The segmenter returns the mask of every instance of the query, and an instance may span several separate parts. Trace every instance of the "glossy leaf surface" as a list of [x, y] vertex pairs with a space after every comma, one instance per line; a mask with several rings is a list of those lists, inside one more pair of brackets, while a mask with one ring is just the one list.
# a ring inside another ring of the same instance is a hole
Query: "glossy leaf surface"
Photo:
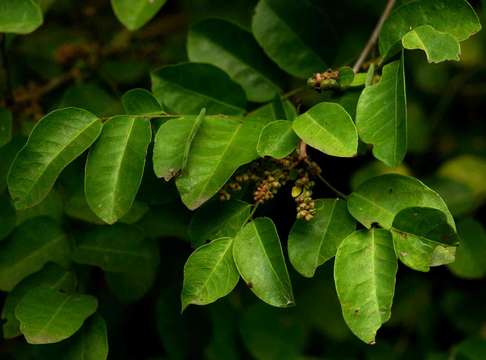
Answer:
[[288, 250], [290, 262], [297, 271], [304, 276], [309, 277], [313, 277], [317, 268], [325, 262], [335, 256], [337, 249], [342, 241], [356, 229], [356, 222], [348, 213], [346, 202], [338, 199], [325, 199], [316, 201], [316, 213], [311, 221], [297, 220], [290, 231], [288, 242]]
[[360, 137], [365, 143], [373, 145], [373, 155], [390, 167], [394, 167], [400, 165], [404, 158], [407, 150], [407, 112], [406, 103], [405, 80], [403, 58], [401, 60], [385, 65], [381, 79], [379, 83], [366, 87], [363, 91], [358, 102], [356, 117], [356, 124]]
[[249, 288], [262, 300], [271, 305], [278, 307], [288, 307], [294, 305], [294, 300], [293, 293], [279, 238], [274, 223], [268, 218], [258, 218], [244, 226], [234, 239], [233, 248], [233, 254], [236, 265], [241, 276], [244, 280]]
[[189, 304], [206, 305], [215, 301], [220, 298], [225, 296], [233, 290], [239, 279], [239, 274], [234, 262], [232, 250], [233, 242], [233, 238], [220, 238], [200, 247], [191, 254], [184, 267], [184, 282], [181, 296], [182, 310], [184, 310]]
[[117, 116], [108, 121], [104, 126], [101, 136], [91, 151], [86, 164], [85, 183], [86, 200], [94, 213], [109, 225], [114, 223], [128, 212], [134, 201], [142, 180], [148, 146], [151, 141], [152, 132], [150, 123], [147, 119], [127, 116]]
[[397, 270], [397, 261], [390, 233], [386, 230], [372, 229], [371, 230], [354, 232], [343, 241], [337, 251], [334, 269], [334, 274], [337, 291], [345, 321], [353, 333], [363, 341], [369, 344], [374, 344], [377, 331], [390, 318], [395, 286], [395, 278]]
[[87, 111], [75, 108], [68, 108], [53, 111], [40, 120], [34, 128], [27, 143], [17, 156], [10, 169], [8, 180], [9, 190], [16, 207], [20, 209], [31, 207], [42, 201], [48, 194], [62, 170], [91, 146], [100, 134], [102, 126], [101, 121], [95, 116]]

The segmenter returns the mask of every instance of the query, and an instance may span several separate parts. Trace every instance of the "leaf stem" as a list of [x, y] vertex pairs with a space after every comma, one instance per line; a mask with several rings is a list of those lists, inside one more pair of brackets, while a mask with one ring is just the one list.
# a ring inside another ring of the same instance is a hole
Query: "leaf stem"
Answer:
[[246, 224], [252, 219], [260, 204], [261, 203], [256, 203], [253, 207], [252, 211], [250, 213], [243, 223], [243, 225], [242, 227]]
[[353, 67], [353, 72], [358, 73], [369, 54], [377, 42], [382, 28], [384, 23], [389, 16], [397, 0], [388, 0], [387, 4], [367, 43], [363, 49], [358, 59]]

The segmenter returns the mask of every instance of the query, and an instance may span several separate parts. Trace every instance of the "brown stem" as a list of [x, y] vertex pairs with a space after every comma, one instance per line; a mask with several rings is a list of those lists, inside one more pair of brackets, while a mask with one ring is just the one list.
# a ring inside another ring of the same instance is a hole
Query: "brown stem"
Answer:
[[303, 141], [301, 141], [299, 145], [299, 151], [298, 149], [299, 156], [299, 160], [306, 160], [308, 156], [307, 153], [307, 144]]
[[358, 59], [353, 67], [355, 73], [359, 72], [364, 62], [367, 58], [369, 54], [377, 42], [382, 28], [384, 23], [389, 16], [395, 4], [396, 0], [388, 0], [387, 4], [366, 45], [363, 49]]

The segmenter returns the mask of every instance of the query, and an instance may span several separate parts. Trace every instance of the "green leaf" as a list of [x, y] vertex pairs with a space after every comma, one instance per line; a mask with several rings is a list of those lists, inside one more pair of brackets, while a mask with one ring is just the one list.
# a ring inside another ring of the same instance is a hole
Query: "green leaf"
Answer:
[[244, 113], [246, 108], [246, 97], [243, 89], [236, 83], [223, 71], [213, 65], [194, 63], [184, 63], [182, 64], [166, 66], [151, 73], [152, 85], [152, 90], [154, 95], [158, 101], [171, 111], [183, 114], [199, 114], [202, 108], [206, 108], [208, 114], [218, 114], [239, 115]]
[[152, 19], [166, 2], [168, 0], [152, 0], [148, 1], [132, 0], [111, 0], [111, 4], [114, 12], [119, 21], [127, 28], [132, 31], [136, 30], [140, 28]]
[[257, 147], [257, 152], [261, 157], [268, 156], [279, 159], [286, 157], [294, 151], [298, 145], [299, 139], [292, 127], [292, 122], [287, 120], [277, 120], [269, 123], [264, 127], [260, 135]]
[[43, 16], [41, 8], [36, 1], [30, 0], [2, 0], [0, 7], [0, 33], [13, 33], [24, 34], [31, 33], [43, 24]]
[[160, 178], [163, 177], [167, 182], [171, 179], [182, 172], [187, 164], [192, 144], [197, 133], [205, 117], [205, 109], [202, 109], [200, 113], [197, 117], [191, 116], [187, 116], [180, 118], [167, 121], [161, 125], [156, 135], [153, 152], [153, 165], [155, 174]]
[[455, 217], [470, 213], [479, 205], [480, 199], [474, 196], [474, 192], [470, 187], [463, 183], [457, 182], [458, 181], [445, 177], [436, 176], [427, 179], [427, 185], [436, 191], [444, 200], [453, 216]]
[[75, 275], [73, 272], [65, 270], [61, 267], [53, 263], [48, 263], [43, 267], [41, 271], [31, 275], [20, 282], [7, 296], [2, 311], [1, 317], [4, 322], [3, 327], [3, 334], [5, 338], [9, 339], [20, 335], [20, 324], [15, 316], [14, 312], [17, 305], [28, 291], [39, 286], [44, 286], [56, 289], [60, 289], [66, 291], [74, 291], [77, 282]]
[[36, 272], [42, 268], [47, 262], [52, 261], [62, 265], [69, 263], [70, 247], [67, 237], [62, 231], [59, 225], [51, 219], [39, 217], [29, 220], [18, 227], [12, 237], [7, 241], [2, 244], [2, 248], [0, 252], [0, 290], [5, 291], [10, 291], [21, 281], [27, 276]]
[[205, 117], [192, 144], [186, 169], [182, 175], [177, 178], [176, 184], [183, 202], [189, 209], [193, 210], [197, 208], [217, 193], [239, 167], [257, 158], [256, 146], [260, 132], [265, 123], [261, 121], [249, 119], [241, 121], [237, 118]]
[[[80, 188], [71, 194], [67, 199], [64, 210], [66, 215], [74, 219], [93, 224], [99, 225], [103, 225], [106, 223], [98, 217], [91, 209], [87, 203], [83, 188]], [[150, 210], [147, 204], [139, 201], [135, 200], [130, 209], [123, 217], [119, 219], [119, 223], [129, 224], [133, 224], [139, 221]]]
[[239, 360], [240, 347], [238, 342], [237, 321], [236, 313], [232, 305], [229, 301], [216, 303], [208, 308], [211, 324], [212, 331], [210, 341], [204, 351], [206, 360], [217, 360], [221, 359], [230, 360]]
[[444, 32], [450, 34], [458, 41], [464, 41], [482, 28], [478, 18], [473, 9], [466, 0], [422, 0], [420, 1], [410, 1], [395, 9], [384, 25], [380, 34], [380, 38], [379, 42], [380, 52], [384, 57], [389, 57], [394, 54], [398, 44], [407, 33], [422, 25], [429, 25], [439, 32]]
[[74, 108], [69, 108], [53, 111], [40, 120], [33, 129], [28, 141], [17, 156], [10, 169], [8, 180], [9, 190], [17, 209], [22, 209], [34, 206], [42, 201], [48, 194], [62, 170], [91, 146], [100, 134], [102, 126], [100, 119], [85, 110]]
[[486, 183], [484, 179], [486, 175], [486, 159], [482, 157], [471, 155], [460, 155], [449, 160], [442, 164], [438, 171], [438, 175], [449, 178], [466, 185], [472, 190], [476, 201], [480, 202], [486, 199]]
[[266, 56], [251, 34], [233, 23], [220, 19], [207, 19], [193, 26], [188, 37], [187, 47], [189, 59], [194, 62], [207, 63], [217, 66], [229, 74], [233, 80], [242, 86], [246, 93], [248, 100], [259, 102], [269, 101], [281, 91], [282, 75]]
[[402, 60], [385, 65], [380, 82], [374, 85], [369, 86], [364, 89], [358, 101], [356, 119], [356, 124], [360, 137], [365, 143], [373, 145], [373, 155], [390, 167], [394, 167], [400, 165], [406, 155], [407, 147], [407, 115], [405, 85], [405, 79], [403, 57]]
[[22, 299], [15, 309], [15, 315], [20, 322], [20, 329], [29, 344], [46, 344], [59, 342], [71, 336], [79, 330], [87, 318], [95, 312], [98, 304], [95, 297], [87, 295], [63, 293], [48, 287], [38, 287], [29, 291]]
[[468, 279], [476, 279], [486, 276], [486, 264], [484, 260], [486, 257], [486, 231], [480, 222], [470, 218], [467, 218], [458, 223], [458, 231], [461, 241], [459, 246], [456, 251], [455, 263], [449, 264], [450, 270], [457, 276]]
[[442, 260], [435, 257], [440, 256], [443, 251], [448, 250], [449, 245], [457, 246], [459, 239], [455, 231], [448, 222], [446, 215], [441, 211], [436, 209], [424, 207], [410, 207], [400, 211], [394, 218], [391, 230], [396, 254], [403, 263], [414, 270], [426, 272], [430, 270], [430, 266], [434, 266], [443, 265]]
[[98, 227], [79, 236], [76, 240], [73, 255], [73, 260], [77, 263], [101, 267], [104, 271], [119, 272], [130, 272], [136, 269], [141, 271], [146, 269], [150, 270], [157, 266], [159, 262], [159, 255], [158, 244], [153, 241], [144, 238], [140, 231], [136, 227], [122, 224], [118, 224], [111, 226], [106, 226]]
[[329, 49], [333, 49], [332, 32], [328, 26], [329, 20], [307, 0], [297, 2], [289, 0], [260, 0], [256, 8], [252, 23], [252, 31], [257, 41], [271, 59], [279, 65], [283, 70], [296, 77], [305, 78], [309, 77], [316, 72], [322, 72], [328, 68], [329, 60]]
[[123, 109], [118, 99], [112, 96], [111, 94], [101, 87], [92, 83], [79, 83], [71, 86], [66, 90], [62, 98], [60, 106], [65, 107], [75, 107], [85, 109], [98, 116], [111, 116], [119, 114], [123, 112]]
[[182, 311], [191, 304], [202, 305], [207, 305], [230, 293], [238, 283], [239, 275], [234, 262], [232, 252], [233, 238], [220, 238], [200, 247], [191, 254], [184, 267], [184, 281], [181, 296]]
[[411, 171], [403, 164], [397, 167], [388, 167], [383, 163], [377, 160], [368, 163], [356, 171], [352, 176], [350, 183], [353, 190], [357, 189], [361, 184], [370, 179], [381, 175], [388, 174], [397, 174], [409, 176], [411, 175]]
[[0, 108], [0, 147], [4, 146], [5, 145], [11, 141], [12, 137], [12, 115], [10, 111], [4, 108]]
[[9, 235], [14, 229], [16, 225], [16, 214], [15, 210], [10, 201], [9, 197], [4, 194], [0, 194], [0, 241], [8, 237]]
[[156, 115], [162, 113], [162, 108], [158, 102], [150, 92], [144, 89], [133, 89], [126, 92], [122, 97], [122, 104], [124, 109], [127, 114], [132, 115]]
[[108, 357], [108, 339], [106, 323], [100, 315], [96, 314], [87, 320], [77, 334], [72, 338], [66, 353], [64, 359], [69, 360], [106, 360]]
[[357, 154], [358, 140], [358, 136], [356, 128], [350, 116], [341, 105], [334, 103], [323, 102], [316, 105], [306, 112], [295, 119], [293, 124], [293, 128], [297, 135], [307, 144], [319, 150], [328, 155], [340, 157], [352, 157]]
[[105, 278], [110, 289], [121, 302], [125, 304], [129, 304], [142, 299], [153, 286], [157, 276], [157, 272], [158, 268], [154, 266], [155, 267], [144, 269], [134, 269], [130, 272], [117, 273], [115, 272], [105, 272]]
[[387, 174], [381, 176], [375, 177], [365, 182], [354, 192], [348, 197], [348, 209], [353, 217], [366, 227], [370, 228], [373, 224], [377, 223], [386, 229], [390, 229], [396, 215], [402, 210], [411, 207], [427, 207], [439, 210], [446, 214], [448, 223], [455, 229], [454, 220], [446, 205], [439, 195], [421, 182], [414, 178], [397, 174]]
[[42, 216], [50, 218], [54, 220], [58, 223], [61, 223], [63, 216], [63, 200], [60, 192], [56, 190], [52, 190], [44, 200], [38, 204], [33, 207], [21, 210], [17, 210], [17, 226], [29, 219]]
[[256, 109], [248, 114], [247, 118], [257, 119], [259, 118], [267, 120], [280, 120], [278, 119], [294, 120], [297, 115], [297, 111], [293, 104], [288, 100], [283, 100], [279, 95], [273, 99], [273, 101]]
[[391, 236], [387, 230], [372, 229], [371, 230], [354, 232], [343, 241], [337, 251], [334, 268], [334, 273], [336, 288], [341, 305], [344, 318], [352, 332], [363, 341], [369, 344], [374, 344], [377, 331], [390, 318], [395, 286], [395, 279], [398, 266]]
[[4, 192], [7, 187], [7, 176], [10, 168], [17, 154], [22, 148], [25, 145], [26, 139], [22, 137], [14, 137], [9, 143], [0, 148], [0, 193]]
[[245, 202], [237, 200], [231, 200], [222, 203], [218, 201], [209, 203], [201, 207], [195, 212], [189, 225], [189, 235], [194, 248], [202, 245], [207, 241], [225, 237], [234, 237], [240, 230], [249, 216], [251, 211], [251, 205]]
[[278, 234], [274, 224], [270, 218], [258, 218], [244, 226], [234, 239], [233, 248], [233, 254], [235, 263], [242, 278], [255, 295], [265, 302], [273, 306], [280, 307], [289, 307], [295, 305], [292, 288]]
[[456, 345], [450, 358], [460, 360], [478, 360], [483, 359], [486, 355], [486, 339], [479, 337], [471, 337], [467, 339]]
[[93, 212], [106, 223], [112, 224], [128, 213], [134, 201], [142, 180], [144, 170], [147, 151], [152, 138], [151, 126], [149, 120], [130, 116], [116, 116], [105, 123], [101, 136], [89, 154], [86, 165], [85, 186], [86, 199]]
[[424, 25], [416, 28], [403, 36], [402, 41], [403, 47], [410, 50], [417, 49], [423, 50], [426, 54], [429, 63], [437, 63], [449, 60], [459, 61], [461, 51], [459, 42], [451, 35], [447, 33], [438, 31], [430, 25]]
[[356, 222], [348, 213], [346, 202], [338, 199], [324, 199], [317, 200], [315, 205], [316, 213], [311, 221], [297, 220], [291, 229], [288, 240], [288, 251], [290, 261], [295, 269], [301, 274], [306, 277], [313, 277], [317, 268], [323, 264], [328, 260], [335, 256], [337, 249], [342, 241], [356, 229]]

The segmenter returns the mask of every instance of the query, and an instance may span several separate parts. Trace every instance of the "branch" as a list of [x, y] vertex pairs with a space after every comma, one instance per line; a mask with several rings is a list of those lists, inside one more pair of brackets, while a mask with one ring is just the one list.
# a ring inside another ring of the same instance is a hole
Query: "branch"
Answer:
[[373, 48], [377, 42], [382, 28], [384, 23], [389, 16], [395, 4], [396, 0], [388, 0], [387, 4], [366, 45], [363, 49], [358, 59], [353, 67], [355, 73], [359, 72], [364, 62]]

